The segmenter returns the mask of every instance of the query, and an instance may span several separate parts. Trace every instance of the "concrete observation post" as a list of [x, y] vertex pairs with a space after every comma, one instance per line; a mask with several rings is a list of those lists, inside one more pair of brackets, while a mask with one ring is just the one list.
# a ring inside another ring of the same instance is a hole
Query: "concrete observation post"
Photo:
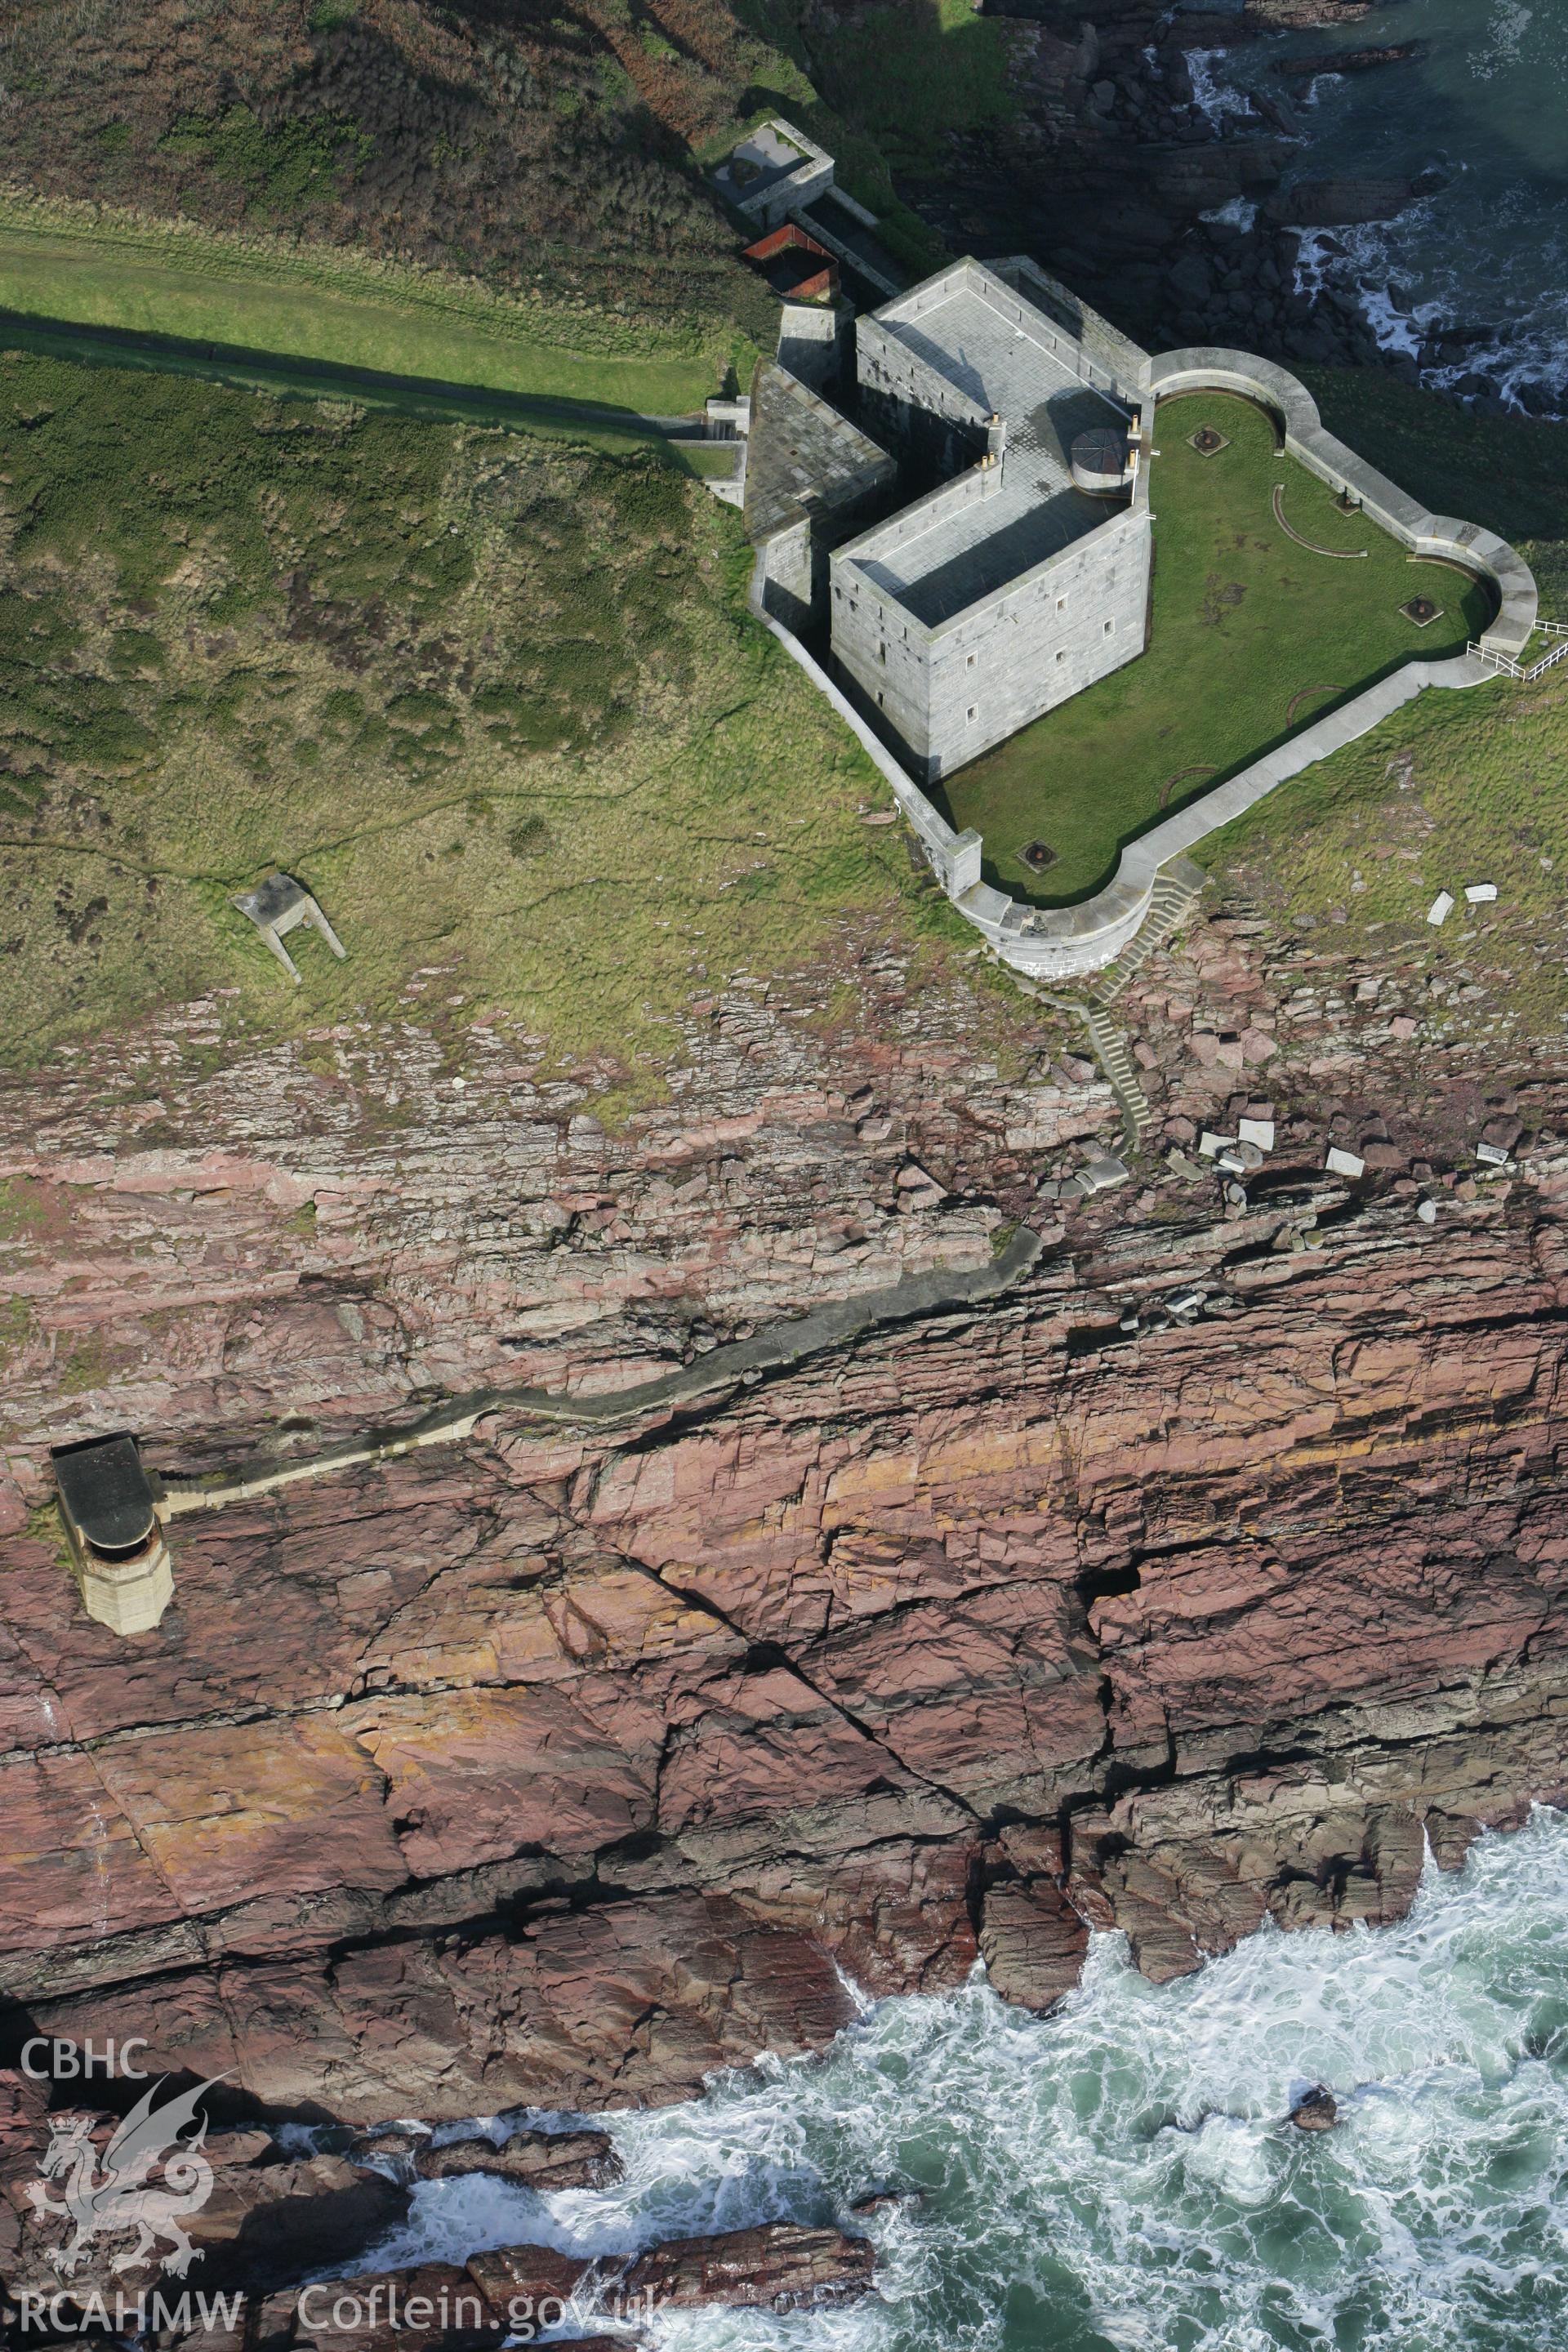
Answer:
[[136, 1439], [123, 1433], [54, 1449], [52, 1459], [60, 1514], [84, 1607], [90, 1618], [121, 1636], [150, 1633], [157, 1627], [174, 1594], [173, 1567], [159, 1513], [161, 1485], [144, 1469]]

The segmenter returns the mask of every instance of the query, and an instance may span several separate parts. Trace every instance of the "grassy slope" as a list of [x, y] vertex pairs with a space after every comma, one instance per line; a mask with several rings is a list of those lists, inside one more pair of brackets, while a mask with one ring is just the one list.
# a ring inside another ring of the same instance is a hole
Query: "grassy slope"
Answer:
[[[1327, 488], [1275, 451], [1269, 421], [1245, 404], [1201, 394], [1161, 406], [1152, 483], [1156, 554], [1150, 646], [1142, 656], [947, 781], [945, 793], [955, 824], [984, 831], [989, 877], [1016, 895], [1061, 901], [1097, 887], [1113, 867], [1120, 845], [1406, 657], [1452, 654], [1486, 623], [1487, 599], [1450, 569], [1415, 562], [1361, 515], [1343, 516]], [[1368, 561], [1343, 562], [1309, 552], [1281, 533], [1270, 507], [1272, 486], [1283, 480], [1291, 525], [1321, 547], [1372, 550]], [[1417, 632], [1396, 607], [1421, 590], [1436, 597], [1446, 617]], [[1230, 438], [1232, 446], [1205, 460], [1184, 437], [1211, 417]], [[1038, 836], [1058, 854], [1041, 887], [1017, 852]]]
[[[728, 223], [584, 9], [448, 8], [426, 0], [370, 0], [338, 9], [301, 0], [226, 0], [222, 8], [193, 9], [186, 0], [121, 0], [110, 36], [100, 6], [39, 7], [0, 0], [0, 79], [10, 93], [5, 172], [16, 189], [234, 231], [299, 238], [314, 250], [373, 254], [518, 293], [543, 286], [556, 301], [575, 294], [644, 319], [726, 319], [746, 292]], [[733, 92], [717, 83], [714, 95], [733, 117]]]
[[289, 256], [239, 247], [215, 236], [162, 234], [143, 227], [87, 231], [0, 205], [0, 309], [66, 322], [142, 331], [429, 380], [601, 403], [658, 414], [693, 411], [720, 382], [735, 341], [711, 326], [704, 336], [644, 322], [621, 331], [622, 350], [605, 349], [605, 320], [487, 299], [393, 270], [358, 269], [341, 258], [309, 271]]
[[[1405, 940], [1415, 969], [1426, 969], [1435, 1020], [1443, 1022], [1443, 998], [1485, 975], [1502, 985], [1531, 1024], [1554, 1028], [1568, 1013], [1568, 978], [1560, 940], [1563, 890], [1568, 866], [1568, 665], [1530, 687], [1502, 679], [1461, 694], [1425, 695], [1365, 740], [1301, 776], [1203, 846], [1202, 861], [1220, 881], [1302, 928], [1328, 926], [1338, 942]], [[1536, 569], [1545, 616], [1568, 619], [1568, 436], [1562, 427], [1526, 420], [1473, 418], [1436, 398], [1381, 377], [1348, 373], [1310, 378], [1327, 423], [1438, 510], [1485, 522], [1510, 535]], [[1438, 890], [1484, 879], [1499, 886], [1497, 908], [1456, 912], [1440, 931], [1426, 925], [1425, 913]]]
[[[269, 1032], [394, 1012], [432, 986], [518, 1015], [563, 1055], [595, 1052], [655, 1071], [694, 992], [740, 971], [778, 971], [828, 956], [847, 916], [914, 942], [936, 920], [899, 843], [858, 824], [858, 807], [881, 793], [863, 754], [742, 606], [748, 556], [735, 519], [647, 452], [620, 458], [556, 444], [15, 355], [0, 361], [0, 1025], [14, 1060], [132, 1020], [164, 1003], [226, 989], [226, 1024]], [[276, 863], [316, 889], [351, 952], [341, 967], [313, 940], [300, 951], [306, 985], [293, 991], [227, 899]]]

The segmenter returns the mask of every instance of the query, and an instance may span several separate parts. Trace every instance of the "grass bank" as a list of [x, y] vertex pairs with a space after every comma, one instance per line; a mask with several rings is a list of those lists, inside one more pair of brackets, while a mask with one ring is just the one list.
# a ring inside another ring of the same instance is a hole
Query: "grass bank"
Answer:
[[262, 241], [123, 222], [89, 226], [37, 206], [0, 202], [0, 309], [42, 320], [163, 336], [305, 362], [317, 362], [511, 394], [592, 402], [655, 415], [696, 410], [730, 365], [746, 357], [732, 336], [617, 320], [615, 315], [503, 300], [479, 289], [381, 264], [269, 249]]
[[[1538, 1034], [1561, 1035], [1568, 1012], [1568, 972], [1562, 937], [1563, 882], [1568, 872], [1568, 799], [1560, 783], [1568, 763], [1568, 664], [1531, 686], [1503, 678], [1465, 693], [1425, 695], [1372, 734], [1303, 775], [1202, 845], [1202, 862], [1229, 893], [1293, 929], [1323, 935], [1349, 953], [1402, 943], [1411, 971], [1425, 978], [1426, 1021], [1439, 1037], [1447, 1024], [1473, 1018], [1474, 991], [1511, 999], [1511, 1011]], [[1328, 425], [1436, 510], [1475, 519], [1509, 536], [1535, 570], [1546, 617], [1568, 618], [1568, 437], [1561, 425], [1517, 418], [1479, 417], [1377, 372], [1313, 372], [1307, 379]], [[1459, 904], [1441, 929], [1428, 927], [1425, 914], [1440, 889], [1453, 891]], [[1468, 882], [1493, 882], [1499, 899], [1470, 908], [1459, 895]]]
[[[987, 879], [1016, 896], [1050, 905], [1083, 896], [1109, 877], [1123, 844], [1410, 657], [1443, 658], [1484, 627], [1490, 607], [1485, 590], [1450, 567], [1416, 562], [1362, 514], [1342, 512], [1328, 488], [1276, 451], [1269, 420], [1241, 401], [1196, 394], [1165, 403], [1158, 411], [1152, 478], [1155, 556], [1149, 648], [1139, 657], [945, 781], [943, 793], [952, 822], [984, 833]], [[1186, 437], [1205, 421], [1215, 425], [1230, 446], [1203, 457]], [[1417, 594], [1431, 598], [1442, 616], [1418, 629], [1398, 609]], [[1043, 840], [1056, 858], [1038, 879], [1020, 852]], [[1291, 539], [1277, 521], [1271, 499], [1281, 483], [1286, 520], [1311, 547]]]

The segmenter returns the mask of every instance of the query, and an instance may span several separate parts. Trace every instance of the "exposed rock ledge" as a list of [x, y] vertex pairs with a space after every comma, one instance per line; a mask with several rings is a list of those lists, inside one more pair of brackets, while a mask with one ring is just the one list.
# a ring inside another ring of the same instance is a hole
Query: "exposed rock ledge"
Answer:
[[[1441, 1862], [1568, 1781], [1568, 1657], [1561, 1383], [1568, 1091], [1534, 1077], [1515, 1179], [1447, 1192], [1436, 1229], [1413, 1216], [1412, 1152], [1451, 1163], [1500, 1084], [1499, 1046], [1416, 1062], [1369, 1003], [1366, 1047], [1278, 1051], [1279, 995], [1212, 931], [1198, 964], [1163, 961], [1148, 1003], [1232, 1002], [1237, 1045], [1206, 1027], [1169, 1073], [1167, 1105], [1216, 1118], [1244, 1059], [1268, 1054], [1305, 1104], [1325, 1067], [1340, 1105], [1373, 1093], [1389, 1118], [1365, 1187], [1333, 1186], [1304, 1110], [1243, 1211], [1173, 1183], [1086, 1207], [1006, 1297], [848, 1341], [710, 1407], [608, 1434], [487, 1424], [466, 1443], [181, 1522], [176, 1605], [158, 1636], [127, 1646], [85, 1621], [47, 1537], [16, 1528], [5, 1587], [4, 2061], [28, 2032], [148, 2036], [150, 2063], [231, 2079], [253, 2116], [461, 2117], [524, 2104], [580, 2111], [689, 2095], [715, 2064], [822, 2045], [852, 2013], [844, 1974], [876, 1992], [956, 1986], [983, 1954], [1001, 1992], [1044, 2008], [1075, 1979], [1089, 1926], [1120, 1926], [1152, 1976], [1176, 1974], [1262, 1921], [1386, 1919], [1408, 1902], [1428, 1837]], [[102, 1089], [22, 1108], [71, 1177], [43, 1190], [31, 1296], [62, 1319], [114, 1293], [127, 1370], [95, 1412], [158, 1433], [165, 1467], [210, 1466], [216, 1443], [360, 1380], [341, 1417], [393, 1402], [420, 1347], [482, 1380], [510, 1281], [536, 1300], [528, 1376], [626, 1381], [649, 1364], [626, 1321], [583, 1315], [583, 1295], [650, 1297], [625, 1237], [647, 1202], [684, 1199], [685, 1305], [780, 1294], [789, 1218], [840, 1245], [790, 1260], [797, 1304], [925, 1264], [984, 1262], [998, 1219], [1027, 1206], [1044, 1148], [1108, 1119], [1105, 1092], [1040, 1066], [1014, 1081], [975, 1064], [958, 1001], [952, 1045], [835, 1045], [759, 1018], [736, 1062], [717, 1052], [679, 1115], [695, 1144], [560, 1132], [548, 1192], [606, 1204], [604, 1254], [504, 1257], [539, 1203], [495, 1237], [492, 1130], [454, 1153], [438, 1071], [395, 1139], [405, 1176], [397, 1195], [355, 1141], [300, 1131], [292, 1096], [266, 1137], [254, 1087], [224, 1183], [182, 1195], [174, 1150], [142, 1171], [132, 1255], [123, 1192], [81, 1218], [76, 1197], [125, 1175], [112, 1145], [69, 1159]], [[225, 1297], [222, 1347], [138, 1312], [184, 1252], [196, 1300]], [[1121, 1302], [1200, 1278], [1223, 1313], [1127, 1339]], [[334, 1282], [299, 1283], [295, 1211], [336, 1184]], [[510, 1151], [529, 1134], [515, 1076], [494, 1130]], [[41, 1438], [17, 1422], [10, 1459], [35, 1494]], [[765, 1265], [742, 1256], [765, 1215], [776, 1238]], [[1312, 1213], [1317, 1248], [1275, 1246]]]

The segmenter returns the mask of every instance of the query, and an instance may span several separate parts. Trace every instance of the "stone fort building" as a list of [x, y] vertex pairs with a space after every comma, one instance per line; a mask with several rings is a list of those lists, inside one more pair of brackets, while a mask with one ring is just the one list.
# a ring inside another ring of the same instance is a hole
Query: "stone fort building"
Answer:
[[900, 458], [906, 477], [934, 481], [922, 496], [831, 552], [830, 641], [837, 677], [902, 750], [911, 774], [929, 784], [1141, 653], [1147, 640], [1152, 547], [1143, 395], [1037, 304], [1025, 260], [988, 267], [965, 259], [856, 323], [857, 415], [863, 432]]
[[[945, 894], [1004, 962], [1037, 982], [1103, 971], [1156, 916], [1167, 929], [1202, 881], [1189, 853], [1207, 835], [1428, 688], [1475, 688], [1504, 670], [1517, 676], [1538, 622], [1536, 583], [1519, 552], [1485, 527], [1430, 512], [1325, 429], [1310, 392], [1286, 370], [1240, 351], [1209, 346], [1151, 356], [1026, 257], [960, 262], [900, 292], [871, 216], [833, 187], [830, 159], [778, 121], [779, 156], [759, 155], [748, 190], [755, 220], [763, 196], [801, 173], [813, 191], [784, 215], [839, 262], [847, 303], [783, 302], [776, 358], [759, 366], [749, 402], [716, 404], [742, 436], [735, 480], [710, 485], [741, 507], [756, 555], [751, 608], [831, 703], [883, 776]], [[1143, 651], [1149, 642], [1152, 541], [1149, 466], [1158, 402], [1196, 389], [1247, 400], [1271, 417], [1280, 454], [1317, 476], [1417, 558], [1447, 562], [1491, 586], [1495, 617], [1462, 657], [1407, 662], [1121, 845], [1114, 872], [1089, 898], [1053, 906], [1015, 898], [984, 878], [983, 835], [951, 825], [929, 788]]]

